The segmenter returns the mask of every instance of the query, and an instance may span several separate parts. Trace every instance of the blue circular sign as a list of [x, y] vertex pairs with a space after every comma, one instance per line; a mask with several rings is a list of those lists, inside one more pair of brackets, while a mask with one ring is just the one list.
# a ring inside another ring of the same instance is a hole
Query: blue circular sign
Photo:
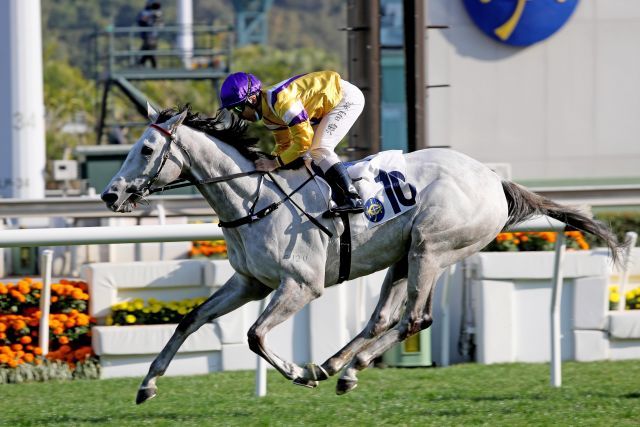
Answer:
[[578, 4], [578, 0], [463, 0], [467, 11], [473, 21], [483, 32], [499, 42], [517, 46], [527, 46], [548, 38], [558, 30], [566, 23]]
[[372, 222], [378, 222], [384, 218], [385, 210], [383, 205], [381, 201], [376, 198], [370, 198], [365, 202], [364, 209], [364, 213], [367, 219]]

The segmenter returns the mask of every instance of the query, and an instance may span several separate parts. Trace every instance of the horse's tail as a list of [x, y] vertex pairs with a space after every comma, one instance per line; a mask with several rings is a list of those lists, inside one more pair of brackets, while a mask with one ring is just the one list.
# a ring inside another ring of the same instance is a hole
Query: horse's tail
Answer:
[[609, 227], [600, 221], [593, 219], [578, 209], [562, 205], [528, 190], [514, 182], [501, 181], [508, 205], [508, 218], [505, 228], [516, 224], [536, 215], [546, 215], [565, 223], [574, 229], [591, 234], [602, 239], [610, 250], [612, 258], [615, 264], [620, 258], [620, 252], [625, 245], [619, 243], [615, 235]]

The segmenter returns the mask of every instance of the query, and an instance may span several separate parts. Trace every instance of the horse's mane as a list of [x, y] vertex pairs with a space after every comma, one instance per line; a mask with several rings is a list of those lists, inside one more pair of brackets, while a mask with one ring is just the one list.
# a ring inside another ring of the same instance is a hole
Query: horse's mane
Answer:
[[220, 109], [214, 117], [206, 117], [197, 112], [192, 112], [191, 106], [188, 104], [182, 107], [167, 108], [159, 113], [156, 123], [162, 123], [174, 116], [186, 110], [187, 114], [183, 124], [212, 136], [236, 148], [243, 156], [252, 161], [256, 160], [260, 157], [265, 156], [265, 153], [259, 152], [255, 146], [259, 140], [254, 138], [249, 138], [246, 134], [248, 126], [247, 122], [231, 112], [225, 109]]

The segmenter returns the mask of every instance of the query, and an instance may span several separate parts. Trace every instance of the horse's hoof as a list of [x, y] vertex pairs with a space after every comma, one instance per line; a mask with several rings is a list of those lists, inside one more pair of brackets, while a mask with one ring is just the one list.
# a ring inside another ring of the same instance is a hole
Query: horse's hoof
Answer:
[[140, 388], [138, 391], [136, 398], [136, 404], [141, 404], [157, 396], [157, 387], [146, 387], [144, 388]]
[[293, 384], [296, 385], [305, 387], [310, 388], [314, 388], [318, 386], [318, 382], [313, 380], [309, 380], [304, 378], [299, 377], [293, 380]]
[[342, 395], [347, 393], [356, 388], [358, 384], [358, 380], [345, 379], [341, 378], [337, 380], [336, 389], [336, 394], [338, 395]]
[[305, 367], [309, 375], [309, 378], [317, 381], [321, 381], [328, 380], [329, 376], [325, 369], [313, 363], [308, 363]]

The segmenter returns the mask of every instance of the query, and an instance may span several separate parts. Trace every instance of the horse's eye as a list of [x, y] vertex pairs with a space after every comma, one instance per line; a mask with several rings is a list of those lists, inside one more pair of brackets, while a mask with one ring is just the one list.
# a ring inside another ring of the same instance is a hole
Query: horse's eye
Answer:
[[150, 147], [145, 145], [145, 147], [144, 145], [141, 151], [141, 154], [146, 156], [149, 155], [153, 154], [153, 149]]

